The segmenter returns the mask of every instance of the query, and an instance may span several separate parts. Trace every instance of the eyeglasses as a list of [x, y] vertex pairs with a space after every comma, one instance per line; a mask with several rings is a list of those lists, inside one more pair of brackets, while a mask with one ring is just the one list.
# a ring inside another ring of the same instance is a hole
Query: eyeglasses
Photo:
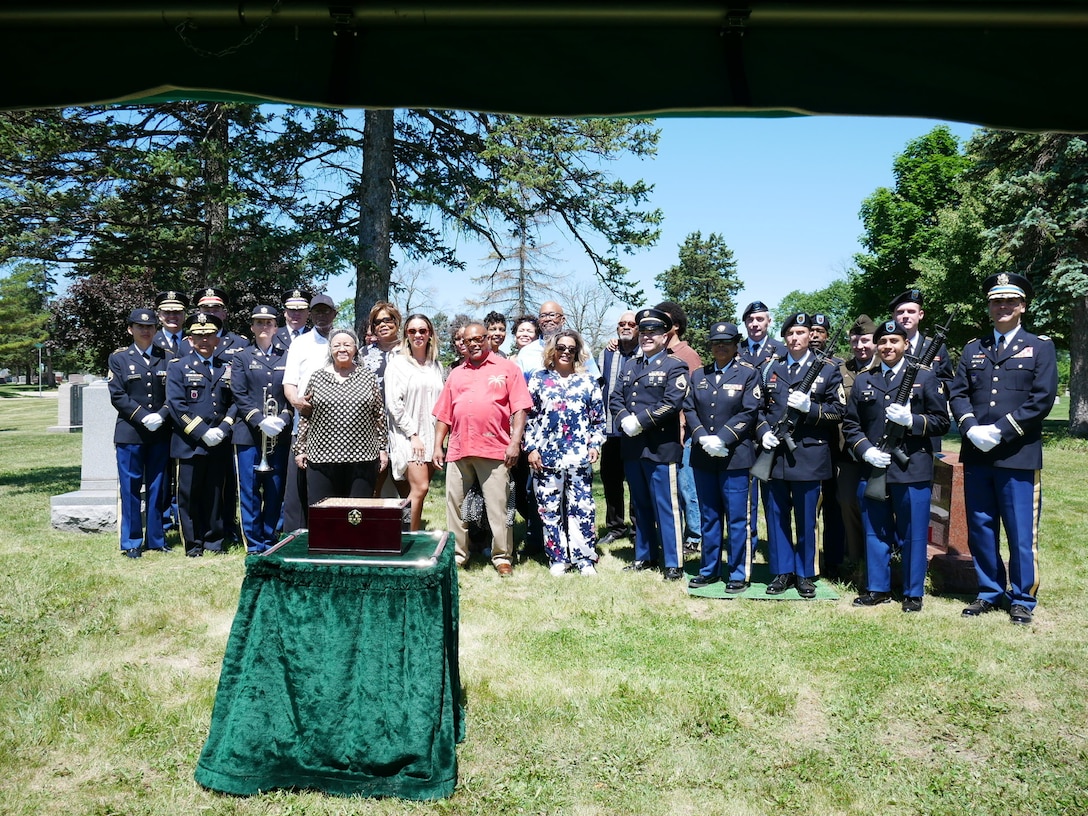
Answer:
[[395, 318], [387, 316], [374, 319], [374, 325], [390, 324], [394, 324], [397, 322]]
[[538, 315], [538, 319], [553, 319], [563, 317], [563, 313], [555, 312], [543, 312]]
[[423, 335], [428, 333], [430, 329], [424, 328], [418, 328], [414, 329], [410, 328], [406, 330], [407, 334], [414, 335], [418, 334]]
[[483, 344], [485, 340], [484, 336], [475, 336], [473, 337], [464, 337], [463, 342], [468, 345], [477, 344], [475, 345]]
[[577, 350], [577, 346], [573, 345], [557, 344], [555, 347], [556, 352], [560, 354], [566, 353], [567, 354], [574, 354]]
[[633, 321], [619, 321], [617, 325], [620, 327], [637, 327], [637, 323]]

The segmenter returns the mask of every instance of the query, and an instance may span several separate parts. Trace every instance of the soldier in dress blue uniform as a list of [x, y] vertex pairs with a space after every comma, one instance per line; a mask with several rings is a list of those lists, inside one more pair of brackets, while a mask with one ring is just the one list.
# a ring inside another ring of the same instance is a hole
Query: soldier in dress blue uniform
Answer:
[[[160, 328], [154, 335], [153, 344], [157, 347], [163, 349], [171, 360], [188, 354], [193, 350], [184, 332], [184, 325], [190, 302], [186, 295], [175, 290], [167, 290], [157, 294], [154, 302]], [[165, 494], [168, 498], [163, 513], [163, 527], [165, 532], [174, 528], [178, 525], [178, 517], [176, 475], [176, 463], [172, 458], [168, 460]]]
[[[876, 329], [873, 337], [881, 363], [857, 374], [848, 399], [843, 429], [850, 450], [862, 464], [858, 491], [866, 544], [867, 590], [852, 602], [856, 606], [872, 606], [891, 602], [891, 554], [898, 541], [902, 546], [902, 566], [903, 612], [921, 612], [926, 567], [933, 470], [933, 439], [942, 436], [949, 428], [948, 407], [943, 385], [931, 370], [918, 369], [908, 403], [900, 405], [895, 402], [907, 365], [905, 357], [908, 346], [906, 332], [895, 320], [889, 320]], [[888, 422], [905, 427], [901, 450], [909, 457], [905, 466], [879, 447]], [[889, 495], [886, 501], [865, 498], [866, 485], [874, 467], [885, 468]]]
[[[761, 301], [757, 300], [747, 305], [743, 312], [742, 317], [748, 336], [741, 342], [739, 352], [741, 360], [747, 362], [762, 371], [769, 362], [786, 354], [786, 347], [769, 333], [771, 323], [769, 307]], [[757, 528], [761, 489], [759, 479], [749, 478], [749, 527], [751, 558], [755, 556], [758, 541]], [[762, 490], [764, 513], [766, 519], [766, 492]]]
[[282, 297], [285, 325], [278, 329], [274, 339], [284, 347], [289, 347], [294, 338], [308, 332], [310, 328], [307, 324], [309, 317], [309, 303], [312, 296], [309, 292], [301, 289], [295, 288], [284, 292]]
[[680, 415], [688, 389], [688, 367], [683, 361], [668, 354], [666, 347], [671, 318], [665, 311], [643, 308], [637, 314], [641, 355], [625, 361], [617, 386], [610, 394], [610, 410], [616, 424], [624, 434], [621, 444], [621, 453], [635, 515], [635, 562], [624, 569], [639, 571], [655, 568], [657, 554], [661, 552], [665, 580], [679, 580], [683, 575], [683, 524], [678, 503], [677, 469], [684, 453], [680, 433]]
[[195, 314], [186, 321], [186, 332], [194, 350], [172, 362], [168, 368], [166, 397], [173, 424], [170, 453], [178, 461], [177, 478], [181, 534], [187, 557], [199, 557], [207, 550], [220, 553], [224, 547], [222, 508], [225, 481], [231, 460], [229, 444], [223, 444], [230, 436], [236, 412], [230, 389], [231, 372], [229, 364], [217, 351], [221, 321], [213, 315]]
[[[231, 388], [237, 411], [232, 440], [234, 447], [243, 541], [249, 553], [260, 553], [274, 545], [282, 507], [291, 439], [292, 408], [285, 398], [282, 385], [287, 349], [277, 338], [277, 309], [267, 305], [257, 305], [251, 315], [253, 344], [231, 357]], [[263, 461], [270, 469], [266, 471], [257, 470]], [[265, 447], [272, 448], [265, 458]]]
[[[140, 558], [143, 549], [167, 552], [162, 519], [169, 503], [167, 496], [167, 468], [169, 456], [170, 426], [165, 400], [167, 367], [171, 359], [165, 350], [152, 344], [158, 320], [151, 308], [140, 308], [131, 312], [128, 318], [128, 332], [133, 338], [133, 344], [113, 351], [108, 360], [109, 375], [108, 388], [112, 404], [118, 413], [114, 435], [120, 490], [119, 525], [121, 550], [127, 557]], [[146, 491], [146, 521], [142, 510], [142, 490]]]
[[[775, 459], [770, 480], [765, 486], [768, 491], [767, 515], [769, 535], [770, 569], [775, 576], [767, 589], [767, 594], [780, 594], [796, 584], [798, 593], [805, 598], [816, 597], [815, 579], [818, 573], [816, 523], [822, 482], [832, 476], [832, 455], [844, 409], [844, 396], [841, 378], [837, 366], [824, 364], [820, 357], [809, 351], [810, 319], [806, 313], [795, 313], [784, 322], [782, 332], [788, 350], [785, 357], [771, 362], [764, 371], [764, 395], [756, 435], [763, 449], [772, 450], [783, 443], [772, 430], [791, 408], [801, 413], [793, 435], [797, 447], [791, 453], [784, 444]], [[798, 388], [810, 366], [822, 367], [810, 391], [806, 394]], [[792, 530], [790, 509], [796, 526], [796, 539]]]
[[[195, 293], [193, 298], [199, 313], [216, 316], [221, 322], [221, 326], [216, 354], [223, 357], [229, 366], [231, 357], [245, 349], [249, 344], [245, 338], [227, 329], [228, 315], [228, 298], [223, 289], [209, 287]], [[238, 500], [237, 477], [234, 458], [228, 457], [228, 468], [222, 505], [224, 533], [227, 542], [237, 542], [241, 538], [238, 520]]]
[[[923, 295], [919, 289], [910, 289], [896, 296], [889, 304], [893, 318], [906, 330], [908, 342], [907, 355], [916, 358], [920, 358], [930, 338], [921, 331], [921, 324], [925, 316]], [[946, 388], [953, 378], [953, 372], [947, 348], [943, 343], [932, 363], [931, 368]]]
[[216, 316], [220, 321], [222, 327], [219, 332], [220, 339], [217, 352], [221, 356], [228, 356], [240, 352], [250, 344], [242, 336], [227, 329], [228, 313], [228, 301], [226, 293], [220, 288], [208, 287], [194, 294], [193, 300], [199, 313]]
[[153, 343], [167, 352], [171, 359], [188, 353], [192, 350], [184, 335], [184, 324], [190, 301], [183, 293], [172, 290], [157, 293], [155, 300], [155, 309], [161, 327], [154, 337]]
[[[984, 614], [1007, 602], [1013, 624], [1031, 624], [1039, 582], [1037, 536], [1041, 505], [1042, 423], [1053, 406], [1057, 389], [1056, 351], [1050, 338], [1030, 333], [1020, 324], [1034, 290], [1026, 277], [1010, 272], [987, 277], [983, 284], [994, 332], [965, 345], [950, 392], [950, 404], [963, 437], [960, 459], [964, 466], [964, 486], [969, 542], [979, 586], [978, 598], [963, 610], [963, 616], [974, 617]], [[1009, 548], [1008, 582], [998, 547], [999, 527], [1003, 524]]]
[[741, 593], [749, 586], [751, 571], [749, 536], [749, 471], [754, 459], [752, 435], [762, 395], [758, 370], [737, 357], [739, 331], [733, 322], [721, 321], [712, 325], [709, 335], [710, 348], [713, 361], [693, 374], [685, 404], [684, 414], [691, 441], [691, 464], [701, 512], [701, 562], [699, 574], [688, 583], [695, 588], [717, 582], [721, 578], [723, 538], [727, 541], [725, 564], [727, 579], [726, 592]]

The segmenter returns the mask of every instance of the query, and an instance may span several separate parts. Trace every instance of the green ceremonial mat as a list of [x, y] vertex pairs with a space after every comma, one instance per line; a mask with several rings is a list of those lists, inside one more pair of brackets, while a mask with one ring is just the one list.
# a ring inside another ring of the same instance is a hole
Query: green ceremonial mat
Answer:
[[[755, 564], [752, 569], [752, 579], [749, 587], [742, 593], [732, 594], [726, 592], [726, 581], [722, 580], [704, 587], [696, 588], [688, 588], [688, 594], [694, 597], [730, 600], [740, 598], [759, 600], [778, 601], [837, 600], [839, 596], [833, 589], [831, 584], [825, 579], [816, 579], [816, 595], [814, 599], [803, 599], [794, 587], [779, 595], [768, 595], [765, 591], [772, 578], [768, 564]], [[693, 564], [687, 568], [693, 571], [687, 575], [689, 579], [699, 572], [697, 566]]]

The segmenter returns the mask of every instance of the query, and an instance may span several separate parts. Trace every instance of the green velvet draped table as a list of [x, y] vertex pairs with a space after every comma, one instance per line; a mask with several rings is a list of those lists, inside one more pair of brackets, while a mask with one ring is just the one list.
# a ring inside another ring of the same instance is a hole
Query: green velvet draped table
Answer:
[[248, 557], [239, 603], [226, 648], [208, 736], [195, 773], [196, 781], [207, 788], [235, 795], [249, 795], [273, 789], [317, 789], [338, 795], [431, 799], [452, 795], [456, 781], [456, 743], [465, 738], [458, 666], [458, 590], [452, 543], [446, 547], [446, 533], [405, 534], [406, 550], [403, 556], [308, 556], [304, 532], [268, 554]]

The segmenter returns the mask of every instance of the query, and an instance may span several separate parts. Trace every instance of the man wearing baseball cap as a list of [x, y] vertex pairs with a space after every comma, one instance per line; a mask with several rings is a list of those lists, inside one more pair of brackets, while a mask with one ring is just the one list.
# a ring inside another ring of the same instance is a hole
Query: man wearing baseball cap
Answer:
[[[950, 390], [950, 404], [963, 438], [960, 459], [964, 466], [964, 495], [968, 521], [968, 540], [979, 585], [978, 598], [962, 611], [965, 617], [976, 617], [1007, 605], [1012, 624], [1031, 624], [1039, 587], [1037, 536], [1041, 505], [1042, 423], [1053, 407], [1057, 390], [1056, 348], [1049, 338], [1027, 332], [1021, 322], [1034, 291], [1028, 278], [1012, 272], [988, 276], [982, 287], [993, 330], [965, 345]], [[998, 544], [1001, 525], [1008, 541], [1009, 565], [1007, 579]]]
[[[133, 342], [114, 351], [108, 359], [108, 386], [111, 402], [118, 413], [114, 434], [120, 494], [119, 532], [122, 553], [131, 558], [141, 557], [143, 549], [167, 552], [164, 533], [164, 515], [169, 505], [167, 471], [170, 437], [169, 412], [165, 405], [167, 368], [172, 357], [165, 349], [152, 343], [159, 320], [151, 308], [138, 308], [129, 313], [127, 330]], [[146, 508], [141, 507], [145, 492]]]
[[[298, 336], [293, 340], [288, 350], [282, 382], [285, 398], [296, 410], [308, 416], [310, 408], [307, 390], [311, 375], [324, 365], [328, 355], [328, 339], [338, 311], [331, 297], [325, 294], [318, 294], [311, 297], [309, 307], [313, 330]], [[282, 530], [289, 532], [306, 526], [307, 519], [308, 495], [305, 473], [299, 471], [294, 456], [289, 458], [285, 487]], [[295, 425], [297, 433], [297, 415]]]

